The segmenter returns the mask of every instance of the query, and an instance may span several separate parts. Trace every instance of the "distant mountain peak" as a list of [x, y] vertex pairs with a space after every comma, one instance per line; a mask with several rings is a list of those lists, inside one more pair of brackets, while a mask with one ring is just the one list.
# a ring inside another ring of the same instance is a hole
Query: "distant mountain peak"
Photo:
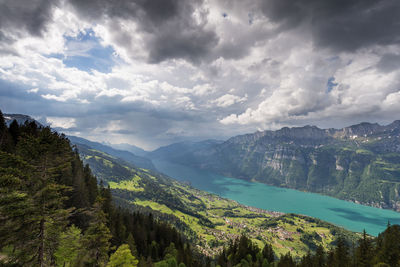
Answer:
[[240, 139], [246, 137], [247, 140], [251, 135], [257, 139], [262, 138], [281, 138], [304, 139], [320, 139], [335, 138], [339, 137], [344, 138], [352, 138], [356, 136], [360, 137], [365, 136], [363, 137], [379, 134], [381, 134], [390, 130], [396, 129], [400, 130], [400, 120], [397, 120], [388, 125], [381, 125], [377, 123], [364, 122], [339, 129], [330, 128], [328, 129], [322, 129], [316, 126], [312, 125], [307, 125], [299, 127], [284, 127], [278, 130], [273, 131], [269, 130], [261, 132], [256, 132], [252, 134], [241, 135], [231, 138], [238, 138]]

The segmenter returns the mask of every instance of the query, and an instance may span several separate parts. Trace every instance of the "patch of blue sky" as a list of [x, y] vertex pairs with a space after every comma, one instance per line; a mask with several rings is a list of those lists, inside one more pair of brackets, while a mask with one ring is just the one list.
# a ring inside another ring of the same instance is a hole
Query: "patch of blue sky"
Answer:
[[64, 54], [53, 54], [48, 56], [57, 58], [62, 59], [64, 64], [68, 67], [74, 67], [84, 71], [90, 72], [92, 70], [96, 70], [100, 72], [106, 73], [110, 72], [112, 68], [115, 64], [116, 58], [114, 54], [114, 49], [110, 46], [105, 47], [101, 44], [99, 39], [91, 29], [88, 29], [75, 37], [67, 36], [64, 37], [66, 41], [66, 49]]
[[327, 93], [331, 92], [334, 88], [335, 87], [339, 84], [337, 83], [335, 83], [335, 77], [330, 77], [327, 82]]

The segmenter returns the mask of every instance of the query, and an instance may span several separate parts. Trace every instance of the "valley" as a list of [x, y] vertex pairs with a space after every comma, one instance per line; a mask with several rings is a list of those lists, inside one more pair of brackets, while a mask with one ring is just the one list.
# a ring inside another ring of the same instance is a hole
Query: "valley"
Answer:
[[230, 199], [235, 200], [243, 204], [267, 210], [289, 213], [303, 214], [336, 224], [352, 231], [361, 232], [365, 229], [370, 235], [376, 235], [384, 230], [388, 221], [395, 224], [400, 224], [400, 213], [393, 211], [366, 206], [314, 193], [304, 192], [297, 190], [266, 185], [258, 182], [251, 182], [233, 178], [226, 177], [221, 175], [164, 161], [154, 160], [153, 162], [160, 171], [183, 182], [188, 183], [195, 187], [221, 196]]
[[[214, 157], [209, 153], [227, 142], [209, 140], [198, 142], [175, 144], [151, 153], [142, 152], [140, 156], [99, 143], [72, 136], [71, 141], [85, 164], [88, 164], [100, 183], [110, 187], [116, 205], [127, 210], [144, 214], [152, 214], [160, 220], [171, 224], [191, 242], [200, 254], [213, 258], [223, 253], [224, 246], [246, 234], [260, 249], [266, 244], [271, 244], [273, 251], [279, 257], [290, 252], [297, 260], [306, 255], [308, 251], [315, 251], [319, 245], [326, 250], [332, 250], [339, 236], [345, 237], [348, 243], [356, 242], [363, 230], [372, 235], [376, 235], [384, 230], [387, 222], [400, 224], [400, 216], [397, 212], [365, 206], [321, 195], [266, 185], [255, 180], [239, 179], [222, 176], [206, 170], [206, 165], [202, 165], [203, 169], [196, 168], [192, 163], [199, 159], [199, 155]], [[383, 158], [380, 164], [396, 174], [396, 152], [386, 156], [385, 160], [393, 159], [389, 169]], [[186, 166], [162, 160], [166, 157], [175, 162], [185, 157]], [[371, 152], [358, 147], [355, 153], [371, 156]], [[350, 146], [344, 149], [350, 151], [355, 149]]]
[[370, 267], [400, 267], [400, 0], [373, 1], [349, 0], [344, 1], [274, 0], [194, 0], [0, 0], [0, 267]]
[[269, 211], [239, 204], [238, 202], [224, 198], [197, 189], [150, 170], [136, 168], [126, 162], [86, 146], [78, 144], [78, 149], [84, 162], [89, 164], [95, 175], [109, 185], [117, 204], [133, 211], [151, 212], [163, 220], [167, 220], [194, 242], [199, 250], [205, 255], [214, 256], [221, 252], [224, 245], [244, 234], [248, 236], [261, 248], [265, 242], [270, 242], [277, 256], [288, 252], [297, 257], [303, 256], [310, 250], [315, 250], [319, 244], [326, 248], [330, 248], [338, 235], [344, 235], [350, 240], [356, 240], [357, 235], [342, 228], [317, 219], [306, 216]]
[[[388, 210], [371, 207], [337, 199], [319, 194], [302, 192], [307, 190], [295, 190], [266, 185], [256, 181], [250, 181], [228, 177], [194, 167], [186, 166], [160, 159], [153, 159], [152, 164], [157, 170], [179, 180], [185, 184], [189, 184], [198, 189], [218, 195], [225, 198], [234, 200], [246, 205], [266, 210], [288, 213], [302, 214], [326, 221], [356, 232], [361, 232], [365, 230], [372, 235], [376, 235], [385, 229], [387, 222], [398, 224], [400, 223], [400, 213]], [[174, 144], [166, 148], [162, 148], [155, 152], [148, 154], [151, 155], [157, 153], [163, 157], [168, 157], [172, 160], [177, 161], [177, 157], [187, 156], [188, 151], [194, 155], [199, 151], [209, 150], [224, 142], [213, 140], [207, 140], [202, 142]], [[97, 174], [99, 178], [109, 181], [113, 174], [109, 172], [110, 168], [102, 168]], [[119, 189], [138, 190], [143, 190], [134, 187], [132, 183], [124, 182], [118, 186]], [[114, 178], [118, 180], [129, 178], [129, 173], [124, 173], [122, 176]], [[96, 161], [90, 160], [86, 157], [86, 162], [90, 164], [92, 168]], [[103, 148], [107, 146], [101, 146], [97, 142], [96, 148]], [[96, 144], [95, 142], [86, 142], [86, 144]], [[118, 154], [113, 154], [124, 156], [125, 154], [122, 153]], [[125, 157], [125, 160], [130, 160], [130, 157]], [[194, 160], [189, 157], [186, 157], [187, 160]], [[135, 161], [130, 161], [130, 164], [135, 164]], [[114, 182], [110, 182], [112, 186], [115, 186]], [[109, 148], [104, 151], [110, 151]], [[118, 169], [115, 165], [113, 168]]]
[[193, 143], [179, 143], [159, 148], [148, 155], [152, 160], [162, 160], [211, 172], [248, 181], [252, 181], [285, 188], [291, 188], [303, 191], [314, 192], [370, 206], [400, 211], [400, 121], [396, 121], [384, 127], [378, 124], [364, 123], [347, 127], [342, 129], [321, 129], [314, 126], [309, 126], [289, 128], [286, 127], [276, 131], [266, 131], [232, 137], [225, 142], [213, 141], [208, 141]]

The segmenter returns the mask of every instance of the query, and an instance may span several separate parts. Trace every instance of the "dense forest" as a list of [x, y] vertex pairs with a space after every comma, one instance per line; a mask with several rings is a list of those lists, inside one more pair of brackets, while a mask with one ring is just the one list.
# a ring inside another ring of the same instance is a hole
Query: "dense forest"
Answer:
[[116, 206], [113, 201], [110, 189], [103, 186], [92, 173], [88, 165], [84, 166], [77, 151], [65, 136], [54, 131], [47, 127], [38, 127], [33, 121], [21, 125], [14, 121], [7, 128], [0, 110], [0, 264], [7, 266], [177, 266], [302, 266], [341, 266], [400, 266], [400, 226], [388, 224], [387, 229], [376, 238], [370, 238], [365, 232], [357, 243], [349, 244], [340, 236], [335, 242], [335, 247], [329, 252], [320, 247], [300, 259], [294, 258], [289, 254], [276, 256], [271, 246], [267, 244], [261, 249], [244, 235], [228, 244], [219, 256], [214, 259], [207, 258], [195, 251], [185, 237], [167, 223], [156, 219], [149, 213], [130, 212]]
[[400, 266], [400, 225], [388, 225], [387, 229], [376, 238], [373, 239], [364, 232], [362, 236], [356, 244], [348, 244], [343, 237], [339, 237], [335, 242], [335, 247], [329, 251], [325, 251], [321, 246], [317, 247], [314, 253], [309, 252], [308, 254], [300, 259], [293, 258], [289, 252], [285, 255], [280, 255], [279, 261], [275, 256], [269, 243], [261, 250], [253, 244], [251, 240], [244, 236], [230, 244], [221, 254], [217, 260], [218, 265], [223, 267], [234, 266], [240, 266], [244, 267], [248, 266], [293, 267], [378, 267], [392, 266], [390, 267]]
[[127, 263], [123, 266], [153, 266], [153, 262], [157, 262], [156, 266], [198, 266], [202, 263], [193, 257], [191, 247], [179, 233], [167, 224], [153, 219], [151, 214], [130, 213], [114, 206], [109, 188], [99, 185], [88, 166], [83, 166], [77, 151], [72, 148], [68, 139], [63, 135], [53, 131], [49, 127], [39, 128], [34, 121], [21, 126], [15, 121], [7, 127], [0, 112], [0, 247], [1, 251], [0, 258], [3, 265], [19, 266], [122, 266], [121, 263]]

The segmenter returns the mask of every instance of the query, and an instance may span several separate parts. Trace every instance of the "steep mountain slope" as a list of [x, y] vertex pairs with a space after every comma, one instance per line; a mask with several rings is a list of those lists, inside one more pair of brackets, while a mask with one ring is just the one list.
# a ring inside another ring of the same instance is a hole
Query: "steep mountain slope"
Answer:
[[[213, 171], [225, 175], [242, 179], [257, 181], [276, 186], [287, 187], [330, 195], [336, 197], [382, 208], [388, 208], [400, 211], [400, 121], [396, 121], [386, 126], [382, 126], [378, 124], [363, 123], [340, 129], [320, 129], [314, 126], [309, 126], [294, 128], [283, 128], [277, 131], [267, 131], [233, 137], [225, 142], [204, 148], [181, 151], [175, 155], [166, 157], [158, 151], [153, 152], [152, 156]], [[161, 150], [170, 150], [168, 146]]]
[[155, 170], [155, 167], [149, 159], [141, 156], [138, 156], [128, 151], [121, 150], [96, 142], [91, 141], [80, 137], [72, 136], [68, 136], [69, 140], [74, 144], [83, 144], [95, 149], [106, 152], [107, 153], [112, 156], [120, 158], [138, 167], [142, 168], [151, 169]]
[[[85, 166], [65, 135], [56, 133], [48, 127], [39, 127], [33, 122], [20, 125], [14, 123], [7, 127], [0, 109], [0, 247], [0, 266], [138, 266], [150, 267], [157, 266], [164, 266], [174, 262], [176, 266], [196, 267], [205, 265], [205, 257], [193, 250], [186, 238], [165, 222], [156, 220], [150, 214], [134, 213], [115, 207], [110, 189], [99, 186], [89, 167]], [[121, 260], [121, 248], [125, 249]]]
[[148, 170], [135, 168], [128, 163], [86, 146], [78, 145], [79, 152], [84, 162], [89, 164], [95, 175], [100, 178], [110, 186], [117, 203], [132, 210], [152, 210], [157, 216], [168, 220], [188, 236], [204, 254], [212, 256], [218, 254], [229, 241], [238, 237], [243, 233], [247, 235], [262, 248], [266, 242], [270, 242], [278, 255], [290, 252], [296, 256], [302, 256], [309, 250], [315, 250], [318, 244], [330, 249], [339, 234], [343, 234], [354, 241], [355, 235], [343, 229], [310, 217], [266, 211], [241, 205], [234, 201], [229, 200], [201, 191], [180, 183], [165, 176]]

